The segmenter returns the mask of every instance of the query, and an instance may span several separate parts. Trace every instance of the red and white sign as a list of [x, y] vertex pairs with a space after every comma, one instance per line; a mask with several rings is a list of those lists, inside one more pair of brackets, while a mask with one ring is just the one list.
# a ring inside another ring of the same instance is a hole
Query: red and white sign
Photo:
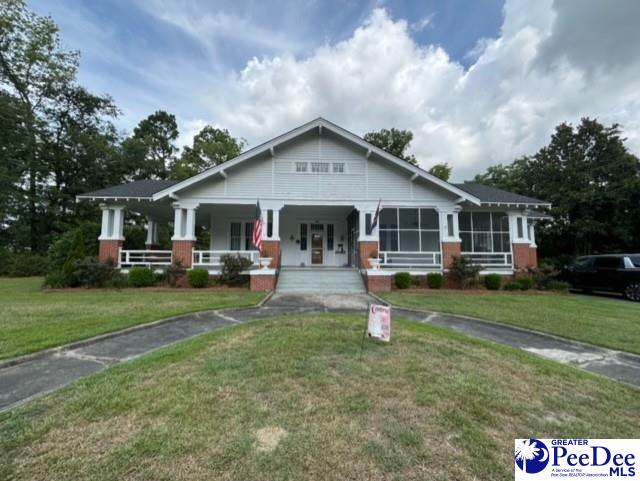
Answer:
[[391, 333], [391, 316], [390, 307], [381, 305], [371, 304], [369, 311], [369, 317], [368, 321], [367, 334], [370, 338], [374, 338], [382, 341], [389, 342]]

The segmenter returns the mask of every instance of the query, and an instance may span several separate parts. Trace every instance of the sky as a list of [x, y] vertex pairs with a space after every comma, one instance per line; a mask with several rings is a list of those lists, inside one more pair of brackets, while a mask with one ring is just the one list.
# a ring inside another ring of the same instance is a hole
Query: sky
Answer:
[[583, 116], [594, 117], [606, 124], [621, 123], [630, 150], [640, 155], [640, 0], [379, 0], [279, 0], [275, 1], [141, 0], [30, 0], [27, 5], [39, 14], [51, 15], [59, 26], [63, 47], [81, 52], [79, 82], [97, 94], [111, 94], [122, 113], [115, 123], [127, 133], [141, 120], [158, 109], [176, 114], [180, 130], [179, 145], [190, 144], [193, 135], [207, 124], [228, 129], [232, 135], [246, 139], [249, 148], [321, 115], [357, 134], [392, 127], [411, 130], [415, 136], [410, 148], [424, 169], [444, 161], [453, 166], [453, 181], [465, 180], [493, 165], [531, 154], [548, 143], [555, 126], [562, 122], [577, 124]]

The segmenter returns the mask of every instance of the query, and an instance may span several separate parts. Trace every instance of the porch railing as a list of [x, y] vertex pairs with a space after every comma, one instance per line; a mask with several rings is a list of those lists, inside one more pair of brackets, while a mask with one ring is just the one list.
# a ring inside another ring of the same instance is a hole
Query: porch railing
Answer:
[[123, 268], [127, 268], [135, 266], [160, 267], [172, 265], [172, 250], [120, 250], [119, 263], [119, 267]]
[[231, 255], [244, 257], [250, 260], [253, 265], [259, 265], [260, 252], [256, 250], [238, 250], [240, 251], [227, 250], [207, 251], [200, 250], [196, 251], [193, 251], [193, 267], [218, 267], [222, 266], [221, 258], [225, 255]]
[[473, 263], [481, 266], [485, 269], [509, 269], [513, 267], [512, 253], [500, 253], [488, 252], [484, 253], [476, 252], [462, 252], [461, 255], [471, 259]]
[[440, 252], [406, 252], [400, 251], [398, 252], [385, 251], [379, 252], [380, 264], [381, 268], [401, 268], [424, 269], [439, 269], [442, 264]]

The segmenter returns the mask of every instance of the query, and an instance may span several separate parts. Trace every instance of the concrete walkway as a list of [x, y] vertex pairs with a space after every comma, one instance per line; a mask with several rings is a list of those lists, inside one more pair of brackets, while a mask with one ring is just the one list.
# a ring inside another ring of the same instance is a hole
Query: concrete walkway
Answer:
[[[259, 307], [205, 312], [180, 316], [82, 341], [33, 355], [0, 363], [0, 410], [6, 409], [59, 388], [112, 365], [128, 361], [141, 355], [191, 337], [235, 324], [282, 315], [329, 312], [351, 312], [365, 314], [370, 303], [378, 301], [367, 295], [342, 295], [314, 296], [274, 295], [267, 303]], [[439, 326], [522, 349], [556, 361], [574, 366], [640, 387], [640, 356], [605, 349], [501, 324], [466, 317], [393, 308], [392, 317], [414, 320]]]

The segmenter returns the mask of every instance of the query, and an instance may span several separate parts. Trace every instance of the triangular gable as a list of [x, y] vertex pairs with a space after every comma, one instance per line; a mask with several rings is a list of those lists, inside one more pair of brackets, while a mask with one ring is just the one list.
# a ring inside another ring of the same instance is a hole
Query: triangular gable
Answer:
[[421, 178], [430, 182], [460, 197], [461, 200], [465, 200], [480, 206], [480, 200], [473, 195], [431, 174], [426, 171], [367, 142], [362, 138], [323, 118], [318, 118], [251, 149], [232, 159], [173, 185], [153, 195], [153, 201], [170, 196], [184, 189], [216, 175], [226, 177], [226, 170], [259, 155], [269, 152], [273, 155], [274, 149], [283, 144], [299, 137], [306, 133], [315, 129], [326, 129], [339, 137], [359, 146], [365, 150], [367, 159], [373, 154], [406, 170], [412, 174], [412, 179]]

